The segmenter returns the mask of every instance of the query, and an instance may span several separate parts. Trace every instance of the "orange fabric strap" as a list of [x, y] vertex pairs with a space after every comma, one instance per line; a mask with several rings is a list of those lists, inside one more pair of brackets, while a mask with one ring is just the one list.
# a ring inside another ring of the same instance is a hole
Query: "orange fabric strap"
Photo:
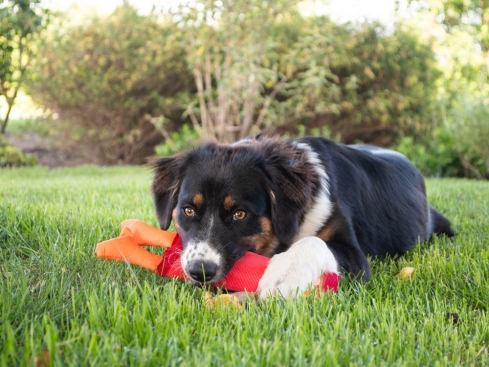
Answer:
[[160, 230], [138, 220], [132, 219], [124, 221], [121, 225], [122, 229], [120, 237], [101, 242], [96, 246], [96, 252], [98, 257], [112, 260], [125, 261], [155, 271], [162, 260], [161, 255], [153, 254], [139, 246], [155, 246], [169, 248], [173, 242], [177, 233]]

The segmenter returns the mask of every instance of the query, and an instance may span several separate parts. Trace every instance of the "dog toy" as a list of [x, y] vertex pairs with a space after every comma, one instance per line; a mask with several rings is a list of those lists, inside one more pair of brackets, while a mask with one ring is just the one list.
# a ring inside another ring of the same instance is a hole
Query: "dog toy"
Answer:
[[[131, 219], [121, 223], [122, 230], [119, 237], [101, 242], [96, 247], [97, 257], [112, 260], [125, 261], [148, 269], [162, 276], [188, 280], [181, 266], [180, 256], [183, 249], [180, 236], [175, 232], [170, 232], [158, 229], [139, 220]], [[238, 260], [222, 281], [211, 285], [232, 291], [243, 292], [255, 292], [260, 279], [266, 270], [269, 258], [248, 251], [243, 257]], [[318, 289], [325, 291], [330, 290], [336, 292], [340, 277], [337, 273], [324, 273], [317, 283]], [[162, 255], [157, 255], [145, 250], [140, 246], [154, 246], [167, 248]]]

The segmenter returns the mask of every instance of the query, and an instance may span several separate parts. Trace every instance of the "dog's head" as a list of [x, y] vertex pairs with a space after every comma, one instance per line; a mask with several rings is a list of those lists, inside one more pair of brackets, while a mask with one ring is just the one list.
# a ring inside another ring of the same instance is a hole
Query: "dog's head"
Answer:
[[227, 145], [205, 144], [194, 150], [171, 157], [160, 158], [154, 162], [155, 175], [152, 187], [157, 217], [162, 229], [167, 229], [172, 221], [183, 241], [182, 267], [189, 278], [198, 282], [214, 283], [220, 281], [247, 250], [268, 256], [273, 255], [281, 245], [288, 245], [298, 230], [301, 218], [312, 200], [315, 180], [314, 170], [304, 157], [305, 152], [295, 148], [284, 140], [273, 139], [265, 141], [249, 141], [243, 144]]

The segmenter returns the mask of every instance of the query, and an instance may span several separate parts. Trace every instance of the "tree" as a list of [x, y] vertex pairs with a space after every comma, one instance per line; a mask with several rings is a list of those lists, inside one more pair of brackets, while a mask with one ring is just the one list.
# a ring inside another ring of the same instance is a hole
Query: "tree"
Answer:
[[48, 14], [47, 10], [43, 9], [39, 0], [0, 0], [0, 97], [4, 98], [8, 106], [6, 115], [2, 119], [0, 133], [4, 135], [10, 114], [20, 89], [25, 79], [27, 70], [31, 61], [35, 47], [35, 41], [42, 30], [47, 26]]
[[422, 123], [431, 102], [432, 83], [439, 76], [433, 69], [434, 57], [429, 45], [425, 45], [398, 26], [391, 36], [378, 23], [358, 27], [334, 24], [328, 17], [308, 17], [301, 15], [297, 8], [297, 1], [285, 0], [273, 1], [250, 0], [197, 0], [181, 6], [173, 13], [187, 56], [187, 62], [194, 78], [197, 95], [187, 94], [179, 99], [185, 107], [195, 130], [204, 138], [210, 137], [222, 142], [231, 142], [264, 130], [271, 133], [297, 132], [298, 126], [303, 127], [309, 135], [314, 127], [321, 129], [326, 125], [348, 142], [382, 136], [376, 143], [391, 144], [400, 130], [412, 131]]
[[431, 107], [434, 84], [438, 74], [433, 70], [434, 57], [429, 44], [419, 43], [412, 29], [397, 28], [392, 34], [377, 24], [358, 26], [336, 24], [327, 17], [305, 17], [298, 12], [296, 0], [263, 1], [259, 0], [196, 0], [175, 9], [170, 13], [141, 15], [129, 6], [121, 7], [109, 16], [95, 16], [76, 26], [61, 21], [50, 28], [32, 66], [33, 77], [26, 86], [33, 100], [59, 116], [59, 124], [80, 142], [79, 147], [102, 163], [140, 163], [164, 138], [173, 152], [189, 139], [173, 133], [183, 125], [194, 126], [189, 135], [231, 142], [260, 131], [271, 134], [321, 134], [327, 136], [329, 131], [349, 143], [359, 140], [389, 145], [402, 132], [411, 131], [424, 124]]
[[211, 0], [198, 0], [180, 6], [173, 14], [182, 32], [182, 43], [185, 47], [189, 67], [193, 76], [197, 92], [196, 98], [185, 101], [187, 113], [193, 124], [194, 129], [203, 137], [212, 137], [221, 142], [230, 142], [246, 136], [263, 128], [271, 103], [283, 89], [290, 74], [283, 73], [277, 60], [276, 45], [272, 30], [279, 20], [295, 12], [296, 0], [282, 0], [273, 2], [234, 0], [219, 1]]
[[[438, 0], [426, 0], [421, 3], [430, 10], [436, 17], [437, 21], [444, 25], [447, 31], [450, 32], [460, 30], [465, 31], [474, 36], [484, 52], [489, 51], [489, 0], [446, 0], [442, 1]], [[408, 1], [412, 3], [413, 0]]]

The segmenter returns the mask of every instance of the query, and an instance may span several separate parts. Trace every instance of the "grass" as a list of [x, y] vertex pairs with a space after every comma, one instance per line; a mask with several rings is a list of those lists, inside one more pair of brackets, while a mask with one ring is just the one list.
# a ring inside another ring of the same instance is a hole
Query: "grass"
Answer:
[[[489, 365], [489, 183], [463, 180], [427, 180], [430, 202], [451, 219], [458, 234], [455, 240], [438, 239], [431, 245], [421, 244], [400, 259], [373, 262], [373, 279], [364, 285], [342, 278], [338, 294], [287, 301], [278, 298], [263, 304], [252, 304], [242, 311], [206, 309], [203, 300], [203, 291], [189, 284], [156, 276], [149, 271], [121, 263], [96, 259], [93, 247], [100, 241], [118, 235], [120, 221], [136, 217], [156, 226], [149, 190], [150, 174], [143, 168], [106, 168], [84, 167], [60, 170], [34, 169], [0, 170], [0, 365], [112, 366], [119, 365], [149, 366], [303, 366], [424, 366]], [[397, 281], [396, 276], [405, 265], [416, 268], [415, 278]], [[456, 324], [447, 314], [458, 314]]]

